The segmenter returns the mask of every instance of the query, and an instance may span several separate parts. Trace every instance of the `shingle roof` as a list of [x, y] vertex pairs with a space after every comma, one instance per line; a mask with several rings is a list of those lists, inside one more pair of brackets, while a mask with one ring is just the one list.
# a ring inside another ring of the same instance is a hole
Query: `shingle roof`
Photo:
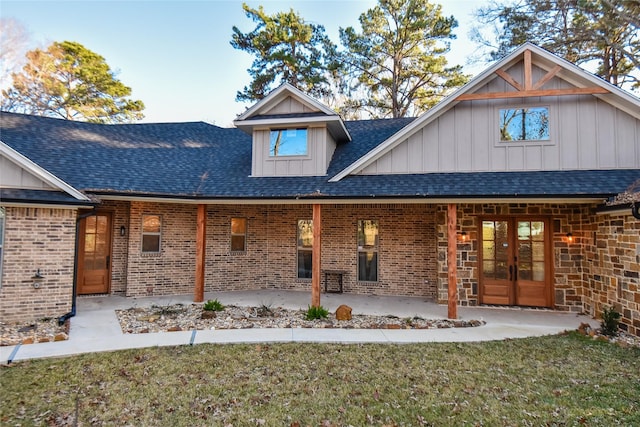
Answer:
[[60, 191], [36, 190], [28, 189], [0, 188], [0, 200], [4, 203], [21, 203], [48, 204], [55, 205], [78, 206], [89, 206], [94, 204], [94, 203], [76, 199], [72, 196], [64, 192]]
[[338, 145], [328, 170], [328, 176], [314, 177], [281, 177], [267, 178], [251, 177], [251, 137], [236, 128], [222, 128], [201, 122], [187, 123], [104, 125], [68, 121], [2, 112], [0, 119], [2, 130], [0, 140], [74, 187], [87, 193], [129, 195], [146, 195], [205, 199], [226, 198], [382, 198], [387, 197], [410, 198], [479, 197], [547, 197], [612, 196], [625, 190], [631, 182], [640, 177], [640, 170], [620, 170], [533, 172], [447, 173], [405, 175], [349, 176], [337, 182], [327, 182], [331, 177], [364, 155], [409, 123], [413, 119], [391, 119], [345, 122], [353, 141]]

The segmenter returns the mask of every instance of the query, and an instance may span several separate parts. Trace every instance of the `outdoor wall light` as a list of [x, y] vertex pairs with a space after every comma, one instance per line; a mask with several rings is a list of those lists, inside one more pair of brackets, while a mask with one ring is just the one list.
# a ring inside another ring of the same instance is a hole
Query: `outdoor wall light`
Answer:
[[566, 242], [569, 243], [573, 243], [573, 236], [571, 232], [567, 232], [569, 233], [566, 233]]
[[41, 287], [41, 283], [44, 278], [40, 272], [40, 269], [37, 269], [37, 270], [33, 277], [32, 275], [31, 281], [32, 279], [32, 285], [34, 289], [38, 289]]
[[463, 242], [469, 241], [468, 240], [469, 238], [466, 232], [464, 231], [460, 233], [459, 234], [459, 240]]
[[120, 236], [123, 236], [123, 238], [126, 234], [126, 228], [123, 224], [120, 228]]

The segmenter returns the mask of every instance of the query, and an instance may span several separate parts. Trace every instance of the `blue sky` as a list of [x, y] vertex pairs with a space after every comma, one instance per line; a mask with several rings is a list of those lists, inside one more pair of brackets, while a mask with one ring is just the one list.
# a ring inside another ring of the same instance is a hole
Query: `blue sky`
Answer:
[[[0, 4], [0, 17], [15, 18], [30, 32], [30, 48], [39, 47], [44, 48], [54, 41], [76, 41], [104, 57], [111, 68], [118, 71], [118, 78], [133, 89], [133, 97], [146, 103], [145, 122], [204, 121], [225, 127], [231, 126], [235, 117], [249, 106], [235, 101], [235, 94], [251, 81], [247, 71], [253, 59], [249, 54], [235, 49], [229, 44], [234, 24], [246, 33], [256, 26], [242, 11], [242, 1], [227, 0], [173, 1], [148, 0], [126, 1], [56, 1], [2, 0]], [[338, 27], [354, 26], [358, 30], [358, 16], [376, 4], [376, 0], [296, 0], [288, 1], [264, 0], [246, 2], [252, 7], [263, 5], [268, 14], [293, 8], [307, 21], [323, 25], [334, 43], [338, 43]], [[476, 48], [467, 36], [472, 24], [471, 12], [483, 4], [487, 0], [440, 0], [444, 13], [455, 16], [459, 23], [455, 33], [458, 38], [452, 46], [449, 63], [463, 65], [468, 73], [477, 73], [482, 66], [467, 66], [466, 59]]]

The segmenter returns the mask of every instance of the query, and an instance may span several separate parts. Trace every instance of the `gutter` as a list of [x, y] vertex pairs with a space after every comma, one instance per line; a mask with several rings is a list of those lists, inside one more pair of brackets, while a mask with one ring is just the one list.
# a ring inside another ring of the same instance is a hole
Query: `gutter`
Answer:
[[58, 318], [58, 325], [62, 326], [67, 320], [76, 315], [77, 284], [78, 253], [80, 228], [79, 225], [81, 220], [88, 217], [96, 215], [96, 211], [94, 206], [93, 210], [87, 213], [79, 215], [76, 220], [76, 232], [75, 241], [74, 262], [73, 277], [72, 306], [71, 311], [63, 315]]

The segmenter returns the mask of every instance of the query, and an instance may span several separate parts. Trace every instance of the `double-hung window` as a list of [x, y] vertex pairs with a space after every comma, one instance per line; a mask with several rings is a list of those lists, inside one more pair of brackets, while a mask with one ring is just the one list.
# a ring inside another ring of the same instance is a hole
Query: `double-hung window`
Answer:
[[231, 252], [246, 252], [247, 223], [247, 218], [231, 218]]
[[312, 277], [312, 263], [313, 241], [313, 220], [298, 220], [297, 231], [297, 271], [298, 269], [297, 277], [303, 279], [307, 279]]
[[379, 238], [379, 228], [378, 221], [374, 220], [359, 220], [357, 233], [358, 245], [358, 281], [378, 281], [378, 260]]
[[142, 222], [142, 253], [160, 253], [161, 243], [162, 219], [160, 215], [143, 215]]

